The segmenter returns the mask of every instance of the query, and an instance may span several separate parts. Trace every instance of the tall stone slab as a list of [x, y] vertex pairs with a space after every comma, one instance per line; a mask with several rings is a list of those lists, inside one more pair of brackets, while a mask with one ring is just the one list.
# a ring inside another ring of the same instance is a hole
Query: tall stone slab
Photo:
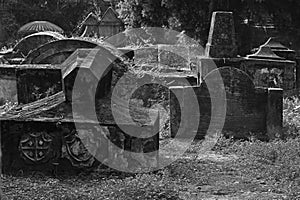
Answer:
[[206, 46], [206, 57], [221, 58], [227, 58], [236, 57], [237, 55], [237, 48], [235, 36], [235, 30], [234, 26], [233, 13], [229, 12], [218, 11], [213, 13], [212, 17], [210, 30], [209, 35], [208, 42]]

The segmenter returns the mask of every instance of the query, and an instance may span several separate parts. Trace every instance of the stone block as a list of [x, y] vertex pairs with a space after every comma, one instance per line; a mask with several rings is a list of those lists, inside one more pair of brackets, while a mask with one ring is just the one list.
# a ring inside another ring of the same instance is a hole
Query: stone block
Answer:
[[77, 100], [86, 96], [90, 96], [85, 99], [91, 101], [89, 102], [94, 102], [95, 95], [96, 93], [97, 98], [102, 98], [110, 93], [112, 84], [112, 70], [116, 57], [106, 50], [100, 49], [78, 49], [61, 65], [62, 69], [65, 90], [66, 96], [67, 101]]

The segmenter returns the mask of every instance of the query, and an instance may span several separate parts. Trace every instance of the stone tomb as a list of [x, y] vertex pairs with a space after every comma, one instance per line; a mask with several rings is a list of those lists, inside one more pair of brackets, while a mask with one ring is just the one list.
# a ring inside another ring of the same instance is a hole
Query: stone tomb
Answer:
[[[192, 87], [198, 99], [199, 106], [199, 110], [190, 107], [189, 97], [185, 94], [191, 87], [170, 87], [170, 112], [171, 136], [175, 138], [180, 126], [185, 134], [196, 132], [196, 138], [204, 138], [210, 126], [210, 132], [218, 133], [223, 132], [237, 138], [248, 138], [252, 133], [256, 135], [261, 139], [272, 139], [276, 136], [281, 136], [282, 120], [282, 89], [262, 88], [256, 88], [251, 79], [246, 73], [236, 68], [230, 67], [223, 67], [210, 72], [205, 78], [200, 86]], [[200, 115], [200, 120], [198, 129], [191, 130], [189, 123], [195, 117]], [[212, 102], [216, 102], [212, 98], [224, 98], [224, 104], [213, 105]], [[225, 120], [224, 127], [218, 127], [223, 120]], [[226, 109], [224, 110], [225, 116], [222, 116], [222, 106]], [[217, 79], [222, 77], [224, 85]], [[222, 87], [226, 95], [222, 97]], [[211, 114], [213, 110], [217, 110], [215, 115]], [[181, 115], [190, 116], [187, 118], [182, 118]], [[175, 93], [180, 96], [177, 100]], [[206, 83], [210, 83], [208, 88]]]
[[[57, 93], [28, 104], [20, 104], [2, 113], [0, 117], [1, 129], [2, 167], [2, 171], [6, 173], [20, 171], [41, 171], [49, 173], [75, 173], [87, 169], [99, 168], [108, 166], [118, 170], [133, 171], [137, 171], [142, 168], [154, 168], [158, 166], [158, 142], [159, 138], [158, 129], [158, 112], [151, 110], [144, 111], [140, 108], [137, 118], [133, 116], [135, 123], [126, 116], [117, 124], [112, 114], [111, 105], [111, 95], [108, 89], [110, 84], [104, 84], [100, 81], [94, 91], [102, 95], [89, 96], [89, 90], [79, 90], [80, 93], [72, 92], [78, 88], [74, 88], [74, 79], [68, 77], [74, 73], [80, 72], [83, 77], [90, 77], [103, 65], [97, 65], [98, 62], [86, 62], [85, 56], [94, 56], [94, 59], [86, 59], [92, 61], [97, 58], [98, 54], [93, 54], [93, 49], [89, 53], [80, 54], [81, 59], [85, 60], [81, 65], [76, 62], [68, 62], [61, 66], [63, 69], [63, 85], [70, 86]], [[128, 128], [138, 134], [143, 134], [144, 138], [138, 138], [130, 135], [124, 132], [124, 127]], [[111, 80], [111, 72], [112, 68], [108, 68], [103, 77], [107, 81]], [[84, 86], [91, 84], [90, 79], [79, 79]], [[120, 109], [120, 116], [125, 109], [121, 104], [116, 106]], [[48, 75], [49, 71], [45, 71], [44, 76], [39, 77], [41, 80]], [[17, 86], [20, 79], [18, 73], [16, 78]], [[143, 133], [139, 131], [139, 126], [143, 126]], [[93, 110], [97, 115], [93, 115]], [[104, 63], [109, 61], [103, 60]], [[74, 98], [70, 98], [75, 94]]]
[[58, 33], [54, 32], [39, 32], [27, 36], [21, 39], [16, 45], [13, 50], [16, 54], [14, 57], [21, 57], [23, 58], [27, 56], [29, 52], [49, 42], [58, 40], [66, 38], [64, 36]]
[[61, 39], [63, 40], [59, 40], [51, 42], [41, 46], [30, 53], [28, 54], [23, 63], [24, 64], [61, 64], [73, 53], [79, 48], [95, 48], [99, 45], [97, 43], [80, 39]]
[[[272, 52], [276, 54], [278, 56], [287, 60], [293, 61], [296, 62], [297, 65], [296, 70], [296, 88], [295, 90], [300, 87], [300, 78], [299, 59], [298, 61], [296, 57], [296, 53], [294, 50], [290, 49], [282, 44], [283, 43], [280, 43], [278, 38], [275, 38], [271, 37], [262, 45], [260, 46], [263, 46], [271, 48]], [[259, 49], [254, 49], [254, 51], [257, 51]], [[293, 71], [295, 71], [294, 69]], [[291, 72], [290, 73], [291, 75]]]
[[29, 53], [30, 52], [39, 47], [49, 42], [57, 40], [64, 39], [64, 36], [58, 33], [52, 32], [39, 32], [27, 36], [21, 39], [14, 47], [14, 48], [4, 54], [4, 58], [11, 64], [20, 64]]
[[296, 63], [293, 61], [287, 60], [284, 58], [280, 57], [273, 53], [270, 47], [266, 46], [260, 46], [259, 50], [255, 53], [247, 56], [240, 64], [240, 69], [246, 72], [251, 78], [256, 86], [261, 87], [267, 87], [282, 88], [286, 91], [292, 90], [296, 88]]

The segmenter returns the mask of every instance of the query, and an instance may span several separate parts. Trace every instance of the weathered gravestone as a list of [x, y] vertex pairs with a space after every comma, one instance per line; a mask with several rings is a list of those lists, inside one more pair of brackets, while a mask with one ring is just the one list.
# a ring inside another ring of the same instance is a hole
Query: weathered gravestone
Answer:
[[[112, 101], [109, 87], [112, 80], [112, 73], [115, 57], [107, 51], [91, 49], [78, 51], [62, 65], [64, 91], [58, 93], [31, 103], [17, 106], [4, 113], [0, 116], [1, 124], [2, 167], [4, 172], [14, 172], [19, 170], [28, 171], [39, 171], [61, 173], [72, 173], [87, 169], [94, 169], [95, 167], [108, 166], [115, 169], [134, 172], [146, 168], [155, 168], [158, 164], [158, 120], [156, 111], [137, 108], [138, 112], [130, 112], [132, 116], [122, 115], [125, 110], [129, 113], [128, 108], [116, 100]], [[143, 138], [135, 137], [124, 131], [124, 127], [144, 136]], [[122, 120], [117, 123], [112, 113], [112, 102], [118, 115]], [[45, 72], [41, 79], [48, 76]], [[141, 125], [144, 131], [139, 133]], [[77, 73], [78, 79], [73, 78]], [[97, 74], [104, 72], [101, 76]], [[101, 79], [106, 81], [95, 81]]]
[[[185, 91], [190, 87], [170, 87], [170, 112], [171, 134], [174, 138], [180, 126], [183, 126], [186, 133], [197, 132], [197, 138], [203, 138], [206, 134], [209, 128], [217, 133], [221, 131], [237, 138], [246, 138], [250, 136], [250, 133], [255, 133], [262, 139], [273, 138], [272, 133], [281, 134], [282, 122], [282, 90], [274, 89], [255, 88], [250, 77], [241, 70], [231, 67], [222, 67], [211, 72], [205, 77], [203, 82], [200, 87], [192, 87], [198, 99], [199, 107], [200, 111], [190, 107], [188, 96], [185, 95]], [[181, 117], [186, 111], [191, 119], [200, 115], [200, 121], [198, 130], [191, 130], [189, 123], [190, 119]], [[217, 102], [211, 98], [223, 98], [218, 93], [222, 87], [226, 94], [225, 105], [214, 105], [213, 102]], [[216, 128], [223, 120], [225, 120], [224, 126], [220, 129]], [[224, 106], [226, 115], [222, 116], [222, 108]], [[174, 91], [179, 95], [179, 100], [174, 95]], [[212, 110], [220, 110], [213, 114]], [[275, 120], [274, 116], [279, 116]], [[219, 78], [223, 79], [220, 82]]]
[[235, 34], [234, 21], [232, 12], [216, 11], [218, 12], [213, 12], [210, 29], [208, 41], [206, 48], [206, 56], [210, 57], [221, 58], [232, 57], [236, 57], [237, 55], [237, 48]]

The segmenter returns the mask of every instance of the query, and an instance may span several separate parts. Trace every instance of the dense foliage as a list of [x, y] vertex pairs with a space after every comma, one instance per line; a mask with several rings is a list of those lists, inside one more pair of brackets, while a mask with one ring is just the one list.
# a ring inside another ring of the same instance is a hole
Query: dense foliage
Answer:
[[[300, 14], [300, 2], [296, 0], [278, 0], [274, 1], [268, 0], [187, 0], [183, 1], [175, 0], [121, 0], [116, 7], [121, 19], [123, 20], [126, 26], [132, 28], [149, 26], [156, 27], [167, 27], [179, 31], [184, 31], [187, 35], [196, 39], [203, 45], [206, 43], [209, 27], [212, 12], [218, 10], [233, 11], [236, 23], [236, 27], [238, 34], [239, 45], [246, 48], [245, 40], [251, 41], [257, 38], [251, 39], [251, 37], [255, 37], [255, 33], [251, 34], [247, 28], [257, 26], [261, 27], [274, 25], [277, 31], [276, 34], [289, 44], [299, 47], [300, 41], [300, 24], [299, 20]], [[47, 20], [56, 24], [63, 28], [67, 34], [71, 34], [88, 12], [92, 11], [99, 16], [104, 12], [103, 7], [105, 1], [97, 0], [84, 1], [54, 0], [11, 0], [6, 2], [9, 13], [4, 16], [4, 25], [7, 33], [14, 38], [19, 27], [28, 22], [35, 20]]]
[[[206, 43], [209, 27], [212, 12], [218, 10], [229, 11], [233, 11], [234, 13], [236, 28], [239, 35], [243, 35], [243, 28], [259, 26], [264, 27], [272, 25], [276, 27], [277, 32], [276, 34], [285, 38], [289, 37], [290, 42], [299, 42], [297, 38], [300, 34], [300, 25], [299, 21], [300, 13], [300, 2], [296, 0], [278, 0], [274, 1], [268, 0], [189, 0], [182, 1], [176, 0], [150, 0], [146, 1], [140, 0], [122, 0], [118, 6], [118, 10], [120, 17], [124, 20], [126, 27], [133, 27], [154, 26], [158, 27], [165, 26], [180, 31], [186, 31], [187, 35], [201, 41], [202, 45]], [[250, 31], [244, 30], [248, 36], [247, 40], [251, 40]], [[240, 38], [240, 40], [244, 40], [244, 38]]]
[[98, 10], [99, 5], [93, 1], [79, 1], [57, 0], [11, 0], [6, 2], [5, 7], [8, 12], [6, 12], [2, 20], [2, 24], [4, 25], [6, 32], [10, 35], [10, 39], [15, 39], [17, 36], [17, 31], [19, 27], [29, 22], [37, 20], [42, 20], [49, 21], [60, 26], [64, 30], [66, 34], [70, 35], [81, 21], [86, 16], [88, 12], [92, 11], [96, 12], [102, 12]]

